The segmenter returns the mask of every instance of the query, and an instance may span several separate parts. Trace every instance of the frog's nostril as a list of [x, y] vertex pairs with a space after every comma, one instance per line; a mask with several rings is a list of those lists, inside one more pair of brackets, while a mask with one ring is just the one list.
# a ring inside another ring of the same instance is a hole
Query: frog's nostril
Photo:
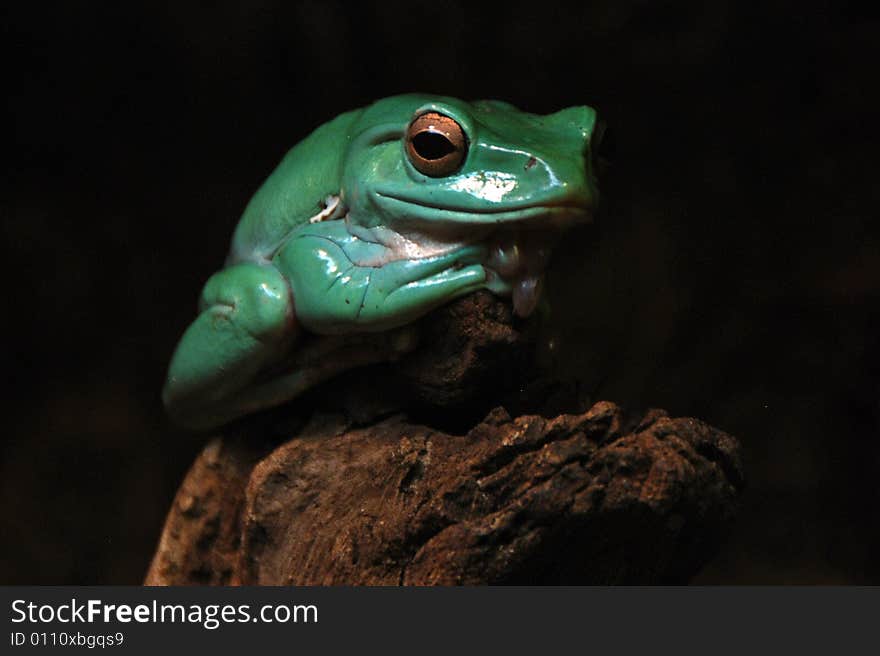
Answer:
[[572, 106], [548, 115], [547, 120], [557, 128], [569, 133], [573, 130], [577, 135], [586, 136], [589, 132], [591, 127], [594, 123], [595, 119], [595, 112], [592, 108], [585, 106]]
[[524, 166], [524, 169], [528, 171], [529, 170], [533, 168], [537, 163], [537, 158], [533, 156], [530, 156], [526, 162]]

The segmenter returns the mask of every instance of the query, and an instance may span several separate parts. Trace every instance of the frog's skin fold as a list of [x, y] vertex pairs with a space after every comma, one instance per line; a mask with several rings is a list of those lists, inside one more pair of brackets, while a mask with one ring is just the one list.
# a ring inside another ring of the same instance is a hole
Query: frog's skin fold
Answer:
[[[590, 220], [598, 197], [593, 164], [597, 126], [596, 111], [583, 105], [548, 115], [529, 114], [501, 101], [466, 102], [449, 97], [409, 94], [382, 99], [365, 108], [345, 113], [320, 127], [292, 149], [251, 199], [235, 231], [226, 267], [208, 279], [201, 296], [200, 313], [181, 338], [171, 362], [162, 398], [177, 423], [195, 429], [213, 428], [244, 415], [282, 403], [345, 369], [395, 358], [416, 344], [410, 323], [444, 303], [482, 288], [511, 297], [516, 313], [524, 317], [534, 310], [546, 261], [556, 237], [569, 225]], [[302, 331], [328, 336], [302, 347]], [[427, 136], [415, 134], [416, 127], [432, 132]]]

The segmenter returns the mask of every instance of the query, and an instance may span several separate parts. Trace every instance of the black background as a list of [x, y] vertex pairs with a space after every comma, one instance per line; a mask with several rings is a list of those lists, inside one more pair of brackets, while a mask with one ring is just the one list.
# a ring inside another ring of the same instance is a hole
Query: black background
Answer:
[[615, 134], [614, 166], [605, 182], [601, 237], [568, 244], [554, 292], [560, 331], [577, 355], [567, 361], [602, 381], [596, 395], [636, 407], [655, 406], [705, 419], [742, 439], [749, 483], [740, 520], [729, 543], [697, 580], [706, 583], [880, 583], [877, 474], [880, 470], [880, 369], [876, 73], [880, 16], [846, 3], [598, 1], [575, 4], [266, 2], [14, 5], [2, 9], [3, 45], [10, 49], [3, 86], [8, 113], [2, 200], [4, 395], [0, 583], [136, 583], [142, 579], [174, 490], [205, 438], [171, 429], [157, 397], [174, 342], [192, 316], [200, 285], [222, 262], [232, 228], [249, 196], [286, 150], [316, 126], [343, 111], [393, 93], [419, 89], [468, 98], [497, 97], [539, 113], [586, 102], [600, 109]]

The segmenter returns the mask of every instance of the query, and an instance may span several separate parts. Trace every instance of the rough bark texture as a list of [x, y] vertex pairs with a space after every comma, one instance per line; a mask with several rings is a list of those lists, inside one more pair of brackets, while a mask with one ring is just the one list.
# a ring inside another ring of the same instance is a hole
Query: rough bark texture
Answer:
[[612, 403], [600, 402], [585, 411], [546, 417], [534, 412], [513, 417], [504, 409], [556, 405], [545, 392], [538, 402], [521, 393], [521, 379], [531, 371], [532, 335], [513, 321], [506, 306], [485, 295], [474, 295], [435, 314], [421, 328], [430, 348], [422, 348], [400, 364], [354, 372], [275, 412], [239, 423], [211, 441], [195, 462], [176, 496], [146, 581], [150, 584], [407, 584], [558, 583], [562, 584], [685, 582], [711, 557], [732, 521], [743, 480], [736, 439], [693, 418], [673, 419], [658, 410], [632, 420]]

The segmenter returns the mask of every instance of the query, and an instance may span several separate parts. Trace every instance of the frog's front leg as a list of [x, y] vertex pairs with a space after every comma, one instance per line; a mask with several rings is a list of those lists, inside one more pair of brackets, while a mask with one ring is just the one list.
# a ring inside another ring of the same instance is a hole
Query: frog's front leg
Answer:
[[487, 286], [487, 272], [479, 262], [486, 256], [483, 246], [463, 246], [444, 254], [414, 259], [395, 259], [386, 247], [329, 231], [324, 234], [309, 231], [294, 238], [278, 256], [278, 264], [291, 281], [298, 319], [305, 328], [320, 334], [334, 334], [383, 331], [407, 324], [451, 300]]

